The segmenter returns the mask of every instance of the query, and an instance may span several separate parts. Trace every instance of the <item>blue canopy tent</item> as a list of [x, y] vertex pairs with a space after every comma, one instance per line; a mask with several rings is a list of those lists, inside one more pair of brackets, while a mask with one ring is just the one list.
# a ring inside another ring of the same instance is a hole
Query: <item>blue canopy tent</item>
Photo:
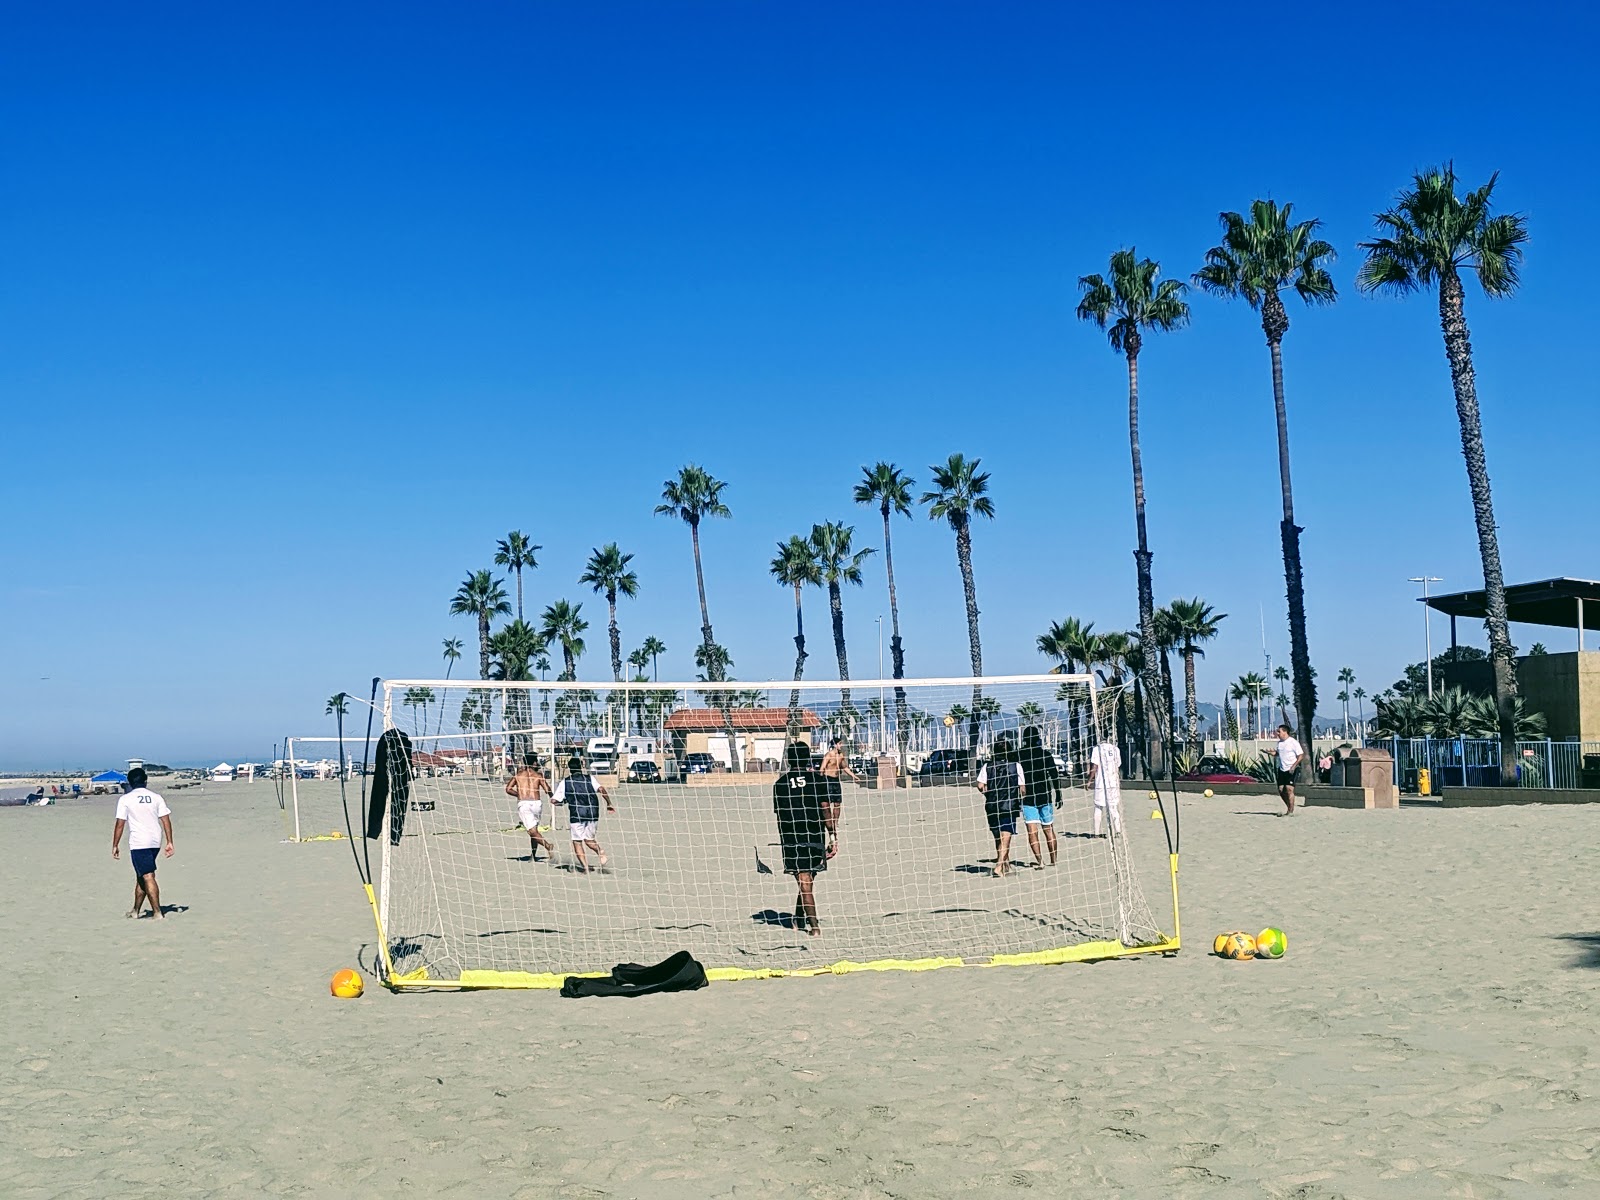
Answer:
[[124, 784], [128, 781], [126, 775], [116, 771], [108, 770], [90, 778], [90, 784]]

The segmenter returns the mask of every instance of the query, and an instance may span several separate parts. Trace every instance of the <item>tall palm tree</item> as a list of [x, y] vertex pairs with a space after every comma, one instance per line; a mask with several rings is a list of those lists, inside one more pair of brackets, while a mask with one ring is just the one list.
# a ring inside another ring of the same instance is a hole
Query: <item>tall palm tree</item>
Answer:
[[1497, 173], [1483, 186], [1458, 197], [1453, 164], [1415, 174], [1413, 186], [1399, 194], [1394, 207], [1376, 215], [1380, 238], [1359, 244], [1366, 256], [1356, 278], [1362, 291], [1392, 290], [1403, 294], [1437, 285], [1440, 322], [1452, 379], [1463, 453], [1473, 502], [1486, 594], [1486, 621], [1500, 727], [1502, 784], [1516, 783], [1515, 662], [1509, 630], [1504, 583], [1484, 447], [1469, 333], [1464, 313], [1463, 270], [1473, 270], [1484, 293], [1491, 298], [1509, 297], [1517, 288], [1527, 228], [1525, 218], [1517, 214], [1492, 215], [1491, 204]]
[[[834, 521], [813, 525], [809, 540], [818, 570], [828, 590], [832, 627], [840, 679], [847, 683], [849, 676], [843, 615], [842, 584], [862, 585], [863, 581], [861, 565], [874, 551], [871, 547], [855, 551], [852, 544], [854, 528]], [[851, 703], [850, 691], [847, 687], [841, 690], [841, 704], [848, 708]]]
[[[458, 638], [444, 638], [443, 643], [442, 657], [446, 663], [445, 681], [450, 679], [454, 664], [462, 657], [462, 641]], [[442, 732], [442, 725], [445, 714], [445, 706], [441, 703], [435, 729], [436, 734]]]
[[[546, 644], [543, 634], [518, 617], [490, 636], [491, 661], [490, 678], [505, 682], [527, 681], [532, 678], [533, 660], [544, 652]], [[525, 689], [505, 689], [502, 700], [506, 726], [513, 730], [524, 730], [533, 724], [531, 694]], [[513, 761], [519, 762], [532, 746], [527, 734], [517, 733], [512, 735], [510, 750]]]
[[494, 559], [495, 564], [508, 567], [514, 572], [516, 584], [516, 618], [521, 621], [523, 615], [523, 568], [534, 569], [538, 566], [534, 553], [543, 547], [532, 543], [526, 534], [519, 531], [511, 531], [504, 540], [497, 541], [497, 552]]
[[1356, 687], [1352, 693], [1358, 704], [1358, 736], [1365, 738], [1364, 700], [1369, 695], [1363, 687]]
[[1224, 240], [1206, 253], [1204, 266], [1193, 276], [1198, 286], [1215, 295], [1242, 298], [1259, 315], [1269, 349], [1276, 418], [1282, 513], [1280, 531], [1284, 563], [1296, 710], [1301, 740], [1310, 746], [1312, 717], [1316, 706], [1315, 683], [1309, 669], [1300, 538], [1303, 529], [1295, 524], [1281, 346], [1290, 323], [1281, 294], [1291, 287], [1307, 305], [1332, 304], [1337, 290], [1325, 266], [1337, 257], [1333, 247], [1317, 236], [1322, 223], [1318, 220], [1292, 221], [1293, 204], [1257, 199], [1252, 205], [1248, 219], [1237, 211], [1220, 213]]
[[540, 635], [547, 644], [560, 644], [565, 668], [559, 678], [564, 681], [576, 681], [576, 660], [586, 651], [582, 634], [589, 628], [589, 623], [581, 617], [582, 604], [572, 604], [564, 599], [559, 599], [548, 606], [541, 615]]
[[349, 713], [347, 693], [340, 692], [335, 694], [328, 699], [325, 708], [325, 715], [345, 716]]
[[1185, 718], [1188, 744], [1191, 752], [1197, 749], [1200, 738], [1195, 666], [1195, 658], [1205, 656], [1200, 644], [1218, 636], [1220, 623], [1228, 614], [1218, 612], [1200, 597], [1190, 599], [1175, 598], [1166, 609], [1170, 615], [1171, 629], [1184, 662]]
[[1346, 666], [1339, 671], [1337, 678], [1344, 688], [1339, 697], [1343, 704], [1343, 718], [1346, 740], [1349, 736], [1349, 722], [1348, 703], [1351, 696], [1351, 688], [1357, 679], [1352, 668]]
[[[922, 494], [919, 502], [927, 506], [930, 520], [946, 520], [954, 533], [958, 563], [962, 578], [966, 610], [971, 668], [974, 677], [981, 677], [983, 672], [978, 610], [972, 564], [971, 521], [974, 515], [993, 520], [995, 513], [993, 502], [987, 493], [990, 473], [978, 471], [981, 459], [967, 460], [960, 452], [949, 456], [945, 464], [931, 466], [933, 489]], [[975, 684], [973, 690], [973, 708], [969, 714], [969, 745], [976, 750], [979, 720], [976, 711], [982, 699], [982, 688]]]
[[652, 634], [646, 637], [640, 647], [641, 652], [649, 657], [652, 670], [652, 681], [659, 681], [658, 657], [668, 651], [666, 644]]
[[461, 584], [448, 609], [452, 615], [469, 615], [476, 619], [478, 627], [480, 662], [480, 679], [489, 679], [489, 647], [490, 625], [493, 617], [509, 615], [512, 611], [505, 594], [502, 581], [494, 577], [488, 568], [472, 572]]
[[[698, 465], [690, 464], [680, 469], [678, 477], [663, 482], [662, 501], [653, 512], [682, 520], [690, 528], [702, 626], [702, 643], [709, 648], [715, 641], [707, 605], [703, 574], [699, 532], [702, 521], [709, 517], [729, 518], [732, 513], [720, 497], [726, 483], [716, 479]], [[721, 676], [712, 676], [714, 682]]]
[[614, 681], [622, 681], [622, 662], [620, 634], [616, 617], [617, 599], [619, 595], [629, 598], [636, 597], [638, 590], [637, 574], [627, 568], [633, 554], [623, 554], [616, 543], [609, 543], [593, 551], [579, 582], [591, 585], [593, 592], [605, 594], [609, 611], [608, 628], [611, 663]]
[[[1177, 330], [1188, 323], [1190, 312], [1184, 297], [1186, 286], [1178, 280], [1158, 280], [1160, 267], [1153, 259], [1139, 259], [1132, 248], [1112, 253], [1109, 264], [1109, 276], [1085, 275], [1078, 280], [1082, 295], [1077, 310], [1078, 319], [1090, 321], [1107, 332], [1111, 348], [1127, 358], [1130, 444], [1136, 517], [1139, 633], [1148, 648], [1159, 644], [1155, 626], [1151, 554], [1147, 538], [1144, 479], [1139, 433], [1138, 359], [1145, 330], [1161, 332]], [[1142, 682], [1148, 700], [1159, 695], [1159, 673], [1155, 655], [1146, 653]], [[1159, 755], [1161, 733], [1158, 729], [1155, 744]]]
[[[854, 487], [854, 500], [861, 504], [877, 504], [883, 521], [885, 558], [891, 621], [891, 655], [893, 679], [904, 679], [904, 659], [892, 554], [891, 517], [896, 513], [910, 517], [913, 503], [912, 489], [915, 481], [894, 464], [880, 461], [872, 466], [862, 468], [862, 480]], [[897, 686], [895, 690], [896, 712], [896, 727], [903, 758], [909, 730], [906, 719], [906, 689]]]
[[[1036, 639], [1036, 645], [1041, 654], [1056, 661], [1062, 674], [1090, 673], [1096, 661], [1098, 644], [1092, 622], [1082, 622], [1079, 618], [1070, 616], [1062, 621], [1054, 622], [1047, 631]], [[1089, 718], [1081, 695], [1063, 684], [1057, 699], [1067, 700], [1069, 739], [1085, 737], [1083, 727]]]
[[[822, 586], [822, 575], [814, 549], [808, 540], [798, 535], [791, 535], [787, 541], [777, 543], [777, 553], [771, 561], [769, 571], [779, 584], [793, 589], [796, 611], [796, 634], [794, 638], [796, 653], [794, 680], [798, 683], [803, 677], [804, 663], [807, 656], [803, 624], [802, 588], [806, 586]], [[791, 690], [789, 708], [790, 712], [791, 738], [797, 736], [800, 705], [800, 691], [797, 687]]]
[[1177, 728], [1175, 695], [1170, 658], [1179, 641], [1170, 610], [1166, 607], [1158, 607], [1155, 612], [1155, 625], [1157, 637], [1156, 649], [1161, 686], [1162, 720], [1166, 729], [1172, 731], [1171, 736], [1175, 741]]

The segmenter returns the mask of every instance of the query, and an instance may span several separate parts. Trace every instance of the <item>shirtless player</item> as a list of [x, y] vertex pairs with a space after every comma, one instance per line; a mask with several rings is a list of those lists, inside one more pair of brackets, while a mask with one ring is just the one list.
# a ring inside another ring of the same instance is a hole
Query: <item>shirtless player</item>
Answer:
[[524, 755], [524, 765], [505, 785], [506, 794], [517, 799], [517, 816], [530, 836], [530, 861], [537, 861], [537, 848], [541, 846], [546, 850], [547, 858], [554, 861], [553, 844], [543, 836], [539, 826], [544, 796], [551, 795], [551, 786], [539, 768], [537, 754], [529, 753]]
[[841, 775], [847, 776], [858, 785], [863, 781], [851, 768], [841, 739], [834, 738], [822, 760], [820, 770], [825, 787], [822, 811], [828, 838], [826, 857], [831, 860], [838, 852], [838, 829], [842, 808], [842, 792]]

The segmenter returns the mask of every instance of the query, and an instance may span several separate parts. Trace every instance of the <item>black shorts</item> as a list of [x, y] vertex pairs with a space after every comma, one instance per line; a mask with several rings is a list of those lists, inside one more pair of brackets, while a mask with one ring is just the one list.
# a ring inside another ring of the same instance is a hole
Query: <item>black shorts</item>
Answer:
[[825, 785], [823, 803], [841, 804], [843, 799], [842, 792], [842, 782], [836, 777], [825, 777]]
[[1295, 783], [1297, 771], [1277, 769], [1276, 774], [1276, 779], [1278, 787], [1291, 786]]
[[141, 877], [155, 873], [159, 848], [130, 849], [130, 856], [133, 868], [137, 876]]
[[788, 874], [817, 873], [826, 870], [826, 843], [823, 837], [790, 838], [781, 836], [780, 841], [784, 865], [784, 872]]

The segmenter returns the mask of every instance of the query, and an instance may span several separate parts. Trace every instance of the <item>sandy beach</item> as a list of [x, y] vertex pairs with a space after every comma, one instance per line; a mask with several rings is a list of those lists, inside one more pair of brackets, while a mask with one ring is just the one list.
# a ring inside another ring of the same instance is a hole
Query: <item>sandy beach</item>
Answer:
[[[344, 842], [286, 843], [274, 787], [260, 783], [173, 793], [179, 853], [159, 870], [169, 921], [126, 921], [132, 871], [109, 857], [110, 798], [0, 811], [17, 946], [0, 1083], [8, 1130], [0, 1143], [2, 1191], [15, 1198], [222, 1194], [588, 1197], [911, 1197], [991, 1194], [1299, 1197], [1538, 1196], [1600, 1191], [1600, 1057], [1592, 1022], [1600, 942], [1589, 877], [1600, 814], [1583, 806], [1371, 812], [1316, 809], [1278, 820], [1275, 798], [1197, 800], [1185, 805], [1182, 956], [1041, 968], [961, 969], [715, 984], [702, 992], [627, 1000], [564, 1000], [551, 991], [392, 995], [375, 986], [358, 1002], [328, 997], [331, 972], [371, 958], [375, 933]], [[1273, 923], [1289, 931], [1290, 955], [1279, 963], [1226, 963], [1207, 954], [1214, 932]], [[1163, 844], [1136, 793], [1127, 814], [1141, 848]], [[1146, 853], [1146, 889], [1156, 901], [1166, 880]]]

